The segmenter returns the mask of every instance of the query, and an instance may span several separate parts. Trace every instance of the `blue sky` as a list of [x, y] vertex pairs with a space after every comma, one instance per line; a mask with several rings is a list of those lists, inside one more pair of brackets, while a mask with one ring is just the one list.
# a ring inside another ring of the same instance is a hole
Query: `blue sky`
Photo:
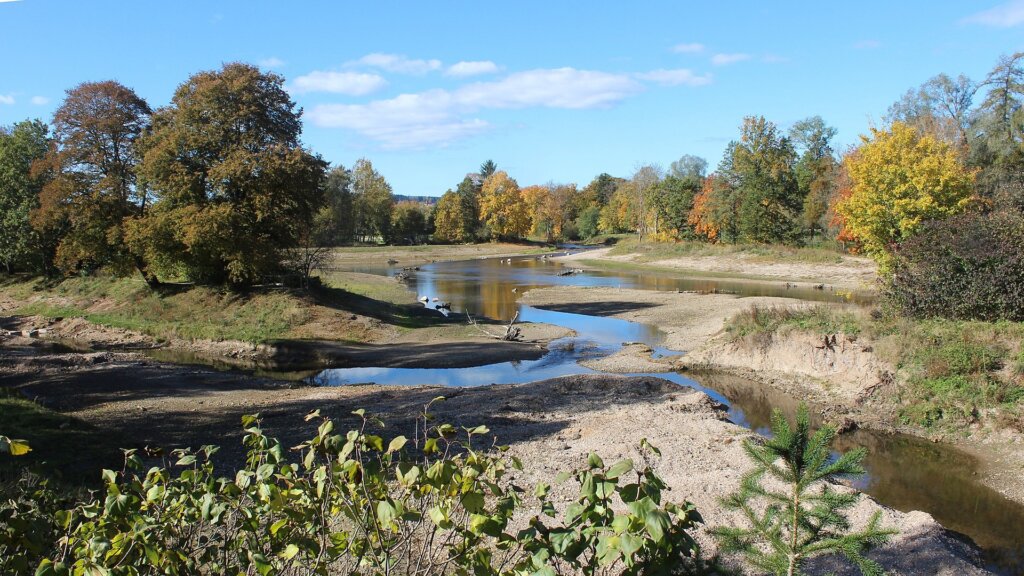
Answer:
[[586, 183], [601, 171], [628, 177], [640, 163], [668, 164], [683, 154], [697, 154], [714, 166], [745, 115], [763, 115], [785, 128], [805, 116], [820, 115], [838, 130], [838, 147], [854, 143], [902, 93], [941, 72], [983, 78], [1000, 54], [1024, 50], [1024, 1], [711, 2], [377, 2], [184, 1], [0, 0], [0, 125], [31, 117], [49, 119], [66, 89], [84, 81], [115, 79], [133, 88], [155, 107], [167, 105], [176, 86], [193, 73], [233, 61], [253, 62], [284, 76], [296, 102], [304, 109], [304, 143], [329, 161], [350, 166], [360, 157], [368, 157], [399, 194], [438, 196], [489, 157], [524, 185], [549, 181]]

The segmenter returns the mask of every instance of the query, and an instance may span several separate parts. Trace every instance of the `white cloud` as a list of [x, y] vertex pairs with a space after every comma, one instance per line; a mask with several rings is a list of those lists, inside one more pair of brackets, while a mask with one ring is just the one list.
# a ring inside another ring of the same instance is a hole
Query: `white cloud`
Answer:
[[290, 86], [291, 91], [298, 93], [315, 92], [330, 92], [355, 96], [364, 95], [375, 91], [385, 86], [388, 81], [376, 74], [352, 72], [314, 71], [308, 74], [295, 78]]
[[271, 57], [259, 61], [258, 63], [261, 68], [279, 68], [285, 66], [286, 62], [279, 58], [275, 57]]
[[351, 66], [365, 66], [377, 68], [394, 73], [419, 75], [438, 70], [442, 67], [442, 61], [434, 59], [427, 60], [415, 59], [410, 59], [403, 55], [376, 53], [371, 53], [355, 61], [347, 63]]
[[38, 106], [42, 106], [47, 104], [51, 101], [48, 97], [42, 96], [33, 96], [30, 100], [31, 104]]
[[695, 86], [701, 86], [709, 84], [713, 81], [711, 74], [698, 75], [687, 69], [660, 69], [634, 75], [639, 79], [653, 82], [658, 84], [670, 86], [680, 85]]
[[494, 62], [488, 61], [461, 61], [452, 65], [446, 70], [445, 75], [449, 76], [462, 77], [494, 73], [499, 71], [499, 67]]
[[698, 53], [702, 52], [705, 48], [704, 44], [696, 43], [682, 43], [676, 45], [672, 47], [672, 51], [676, 53]]
[[516, 73], [497, 81], [472, 83], [452, 91], [436, 89], [363, 104], [333, 104], [319, 105], [307, 112], [307, 116], [317, 126], [343, 128], [355, 131], [390, 149], [444, 146], [454, 141], [479, 134], [491, 127], [486, 121], [472, 116], [482, 109], [518, 109], [532, 107], [572, 109], [605, 108], [642, 91], [645, 87], [628, 75], [564, 68], [534, 70]]
[[876, 49], [881, 47], [881, 41], [874, 39], [866, 39], [857, 42], [853, 44], [853, 48], [860, 50], [867, 50]]
[[7, 95], [0, 94], [0, 104], [7, 105], [15, 105], [15, 100], [14, 96], [9, 94]]
[[711, 59], [712, 64], [718, 66], [727, 65], [748, 60], [752, 57], [748, 54], [742, 53], [735, 53], [729, 54], [721, 53], [719, 54], [715, 54]]
[[451, 93], [443, 90], [434, 90], [417, 94], [404, 94], [394, 98], [356, 105], [338, 104], [318, 105], [306, 114], [318, 126], [350, 129], [378, 142], [386, 149], [422, 148], [429, 146], [443, 146], [455, 141], [478, 134], [487, 129], [488, 124], [481, 119], [463, 119], [458, 116], [458, 108]]
[[472, 107], [505, 108], [542, 107], [572, 109], [600, 108], [607, 107], [643, 90], [642, 86], [626, 75], [566, 68], [540, 69], [515, 73], [499, 81], [471, 84], [461, 88], [455, 93], [459, 104]]
[[964, 18], [961, 22], [968, 23], [979, 24], [992, 27], [1005, 28], [1014, 27], [1024, 23], [1024, 0], [1012, 0], [986, 10], [981, 11]]

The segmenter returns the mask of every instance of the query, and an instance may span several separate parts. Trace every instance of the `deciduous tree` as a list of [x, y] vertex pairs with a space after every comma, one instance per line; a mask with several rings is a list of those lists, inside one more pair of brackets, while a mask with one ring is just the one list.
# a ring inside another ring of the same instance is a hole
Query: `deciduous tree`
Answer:
[[518, 183], [503, 171], [497, 171], [484, 182], [481, 194], [481, 219], [486, 225], [493, 236], [508, 238], [523, 238], [529, 233], [531, 223], [528, 210], [522, 196]]
[[250, 65], [233, 63], [219, 70], [196, 73], [178, 88], [170, 105], [154, 114], [153, 129], [143, 138], [140, 173], [158, 200], [151, 211], [133, 225], [129, 240], [134, 247], [144, 253], [153, 270], [164, 275], [182, 275], [200, 282], [250, 284], [280, 269], [283, 251], [297, 246], [301, 231], [310, 227], [314, 213], [322, 205], [325, 162], [302, 147], [299, 140], [301, 129], [300, 112], [283, 87], [283, 78]]
[[416, 202], [404, 201], [397, 203], [392, 213], [391, 234], [394, 244], [412, 245], [421, 243], [426, 235], [426, 217], [424, 211], [424, 206]]
[[873, 129], [870, 137], [862, 137], [863, 143], [856, 154], [848, 155], [844, 163], [852, 181], [851, 194], [837, 206], [850, 233], [863, 244], [865, 252], [876, 260], [886, 271], [893, 245], [913, 234], [923, 221], [943, 218], [964, 210], [968, 205], [972, 191], [973, 174], [964, 167], [952, 147], [930, 135], [924, 135], [906, 124], [895, 122], [888, 131]]
[[762, 117], [746, 117], [743, 123], [740, 140], [729, 147], [725, 161], [718, 170], [739, 197], [739, 235], [743, 241], [760, 243], [793, 242], [799, 238], [799, 216], [802, 206], [802, 199], [794, 170], [796, 153], [789, 139], [780, 135], [777, 127]]
[[356, 234], [364, 241], [377, 240], [389, 241], [392, 212], [395, 204], [391, 186], [381, 174], [375, 170], [369, 159], [362, 158], [356, 162], [351, 172]]
[[114, 81], [84, 83], [70, 90], [53, 117], [54, 138], [43, 168], [51, 177], [41, 191], [39, 207], [33, 216], [33, 225], [41, 231], [64, 230], [56, 250], [56, 265], [66, 272], [109, 265], [122, 272], [134, 266], [144, 270], [143, 264], [127, 250], [125, 242], [125, 222], [143, 214], [149, 198], [144, 186], [136, 186], [136, 167], [140, 156], [137, 144], [149, 121], [151, 110], [147, 103], [132, 90]]
[[467, 242], [471, 240], [471, 236], [466, 230], [462, 199], [458, 193], [448, 190], [438, 201], [434, 209], [434, 239], [443, 242]]
[[42, 245], [40, 234], [33, 229], [30, 223], [30, 212], [38, 206], [40, 192], [46, 180], [45, 174], [33, 173], [32, 166], [46, 155], [49, 146], [48, 127], [40, 120], [25, 120], [8, 128], [0, 127], [0, 264], [9, 273], [17, 269], [27, 269], [45, 271], [53, 254]]

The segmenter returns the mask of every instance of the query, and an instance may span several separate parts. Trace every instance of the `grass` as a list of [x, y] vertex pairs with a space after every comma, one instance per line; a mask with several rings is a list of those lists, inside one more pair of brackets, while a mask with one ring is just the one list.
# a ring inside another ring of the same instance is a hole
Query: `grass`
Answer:
[[968, 427], [986, 422], [1024, 432], [1024, 323], [963, 321], [932, 319], [921, 320], [887, 317], [850, 307], [821, 306], [792, 308], [755, 306], [733, 317], [726, 325], [727, 332], [733, 339], [752, 338], [763, 341], [765, 336], [793, 330], [818, 334], [843, 334], [867, 338], [878, 357], [896, 367], [898, 384], [892, 399], [900, 423], [927, 429], [962, 432]]
[[329, 273], [322, 277], [323, 287], [309, 293], [284, 289], [261, 289], [242, 293], [210, 287], [194, 286], [151, 289], [140, 279], [121, 279], [105, 277], [71, 278], [56, 282], [33, 279], [7, 279], [0, 281], [0, 293], [21, 304], [12, 311], [18, 315], [36, 315], [48, 318], [82, 318], [96, 324], [143, 333], [160, 340], [234, 340], [257, 343], [286, 338], [306, 337], [361, 341], [367, 334], [346, 332], [346, 319], [355, 312], [401, 328], [416, 328], [437, 323], [436, 315], [426, 314], [405, 287], [387, 278], [355, 273]]
[[3, 286], [4, 291], [11, 297], [24, 303], [13, 311], [19, 315], [37, 315], [50, 318], [80, 317], [97, 324], [136, 331], [161, 339], [178, 338], [188, 340], [236, 340], [258, 342], [285, 337], [292, 328], [305, 322], [309, 316], [308, 303], [291, 292], [282, 290], [261, 292], [239, 293], [203, 287], [170, 288], [152, 291], [142, 280], [93, 277], [89, 278], [70, 278], [53, 285], [33, 280]]
[[795, 330], [829, 335], [839, 333], [854, 336], [861, 334], [863, 320], [855, 309], [821, 305], [816, 306], [790, 307], [759, 306], [754, 305], [733, 317], [726, 323], [726, 332], [735, 340], [756, 335], [773, 334], [787, 330]]
[[35, 468], [48, 475], [56, 475], [66, 478], [74, 484], [81, 473], [94, 474], [99, 467], [118, 467], [122, 462], [122, 454], [111, 440], [104, 437], [100, 431], [79, 420], [45, 408], [8, 388], [0, 387], [0, 434], [27, 440], [32, 450], [26, 455], [15, 458], [10, 457], [0, 458], [0, 482], [16, 479], [25, 468]]
[[820, 264], [833, 263], [842, 263], [845, 254], [836, 247], [793, 247], [778, 245], [738, 245], [716, 244], [693, 241], [669, 242], [656, 242], [646, 241], [640, 245], [634, 237], [620, 239], [610, 251], [611, 255], [637, 255], [637, 261], [648, 262], [684, 257], [717, 256], [742, 256], [758, 262], [794, 262]]

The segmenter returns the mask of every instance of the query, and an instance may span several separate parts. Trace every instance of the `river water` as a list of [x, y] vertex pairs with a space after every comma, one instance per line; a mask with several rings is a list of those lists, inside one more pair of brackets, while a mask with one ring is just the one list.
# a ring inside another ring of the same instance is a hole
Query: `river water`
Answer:
[[[595, 372], [578, 364], [580, 360], [614, 353], [624, 342], [642, 342], [654, 348], [656, 356], [684, 353], [663, 348], [663, 334], [655, 327], [588, 313], [584, 306], [575, 313], [539, 309], [520, 304], [517, 298], [530, 289], [549, 286], [603, 286], [653, 290], [734, 293], [740, 296], [775, 296], [827, 302], [870, 301], [870, 294], [844, 294], [828, 288], [791, 288], [780, 282], [756, 282], [677, 277], [633, 271], [617, 272], [587, 272], [562, 276], [565, 267], [546, 258], [531, 256], [427, 264], [411, 272], [407, 285], [419, 296], [426, 296], [428, 308], [447, 302], [452, 313], [508, 321], [518, 312], [520, 321], [548, 323], [572, 329], [579, 335], [551, 342], [549, 353], [538, 360], [502, 363], [472, 368], [443, 369], [357, 368], [324, 370], [309, 380], [320, 385], [341, 385], [370, 382], [386, 385], [420, 385], [471, 386], [528, 382], [560, 376]], [[982, 547], [993, 569], [1008, 574], [1024, 573], [1024, 506], [1012, 501], [977, 481], [978, 461], [954, 447], [933, 443], [911, 436], [859, 430], [838, 437], [836, 447], [843, 451], [862, 446], [870, 451], [865, 464], [867, 476], [853, 480], [856, 486], [887, 506], [903, 511], [924, 510], [949, 529], [965, 534]], [[792, 417], [800, 400], [739, 377], [715, 373], [688, 375], [669, 373], [653, 375], [705, 392], [728, 407], [731, 421], [764, 434], [768, 432], [773, 407]], [[352, 268], [360, 272], [395, 275], [397, 267]], [[600, 313], [610, 314], [607, 305]]]

